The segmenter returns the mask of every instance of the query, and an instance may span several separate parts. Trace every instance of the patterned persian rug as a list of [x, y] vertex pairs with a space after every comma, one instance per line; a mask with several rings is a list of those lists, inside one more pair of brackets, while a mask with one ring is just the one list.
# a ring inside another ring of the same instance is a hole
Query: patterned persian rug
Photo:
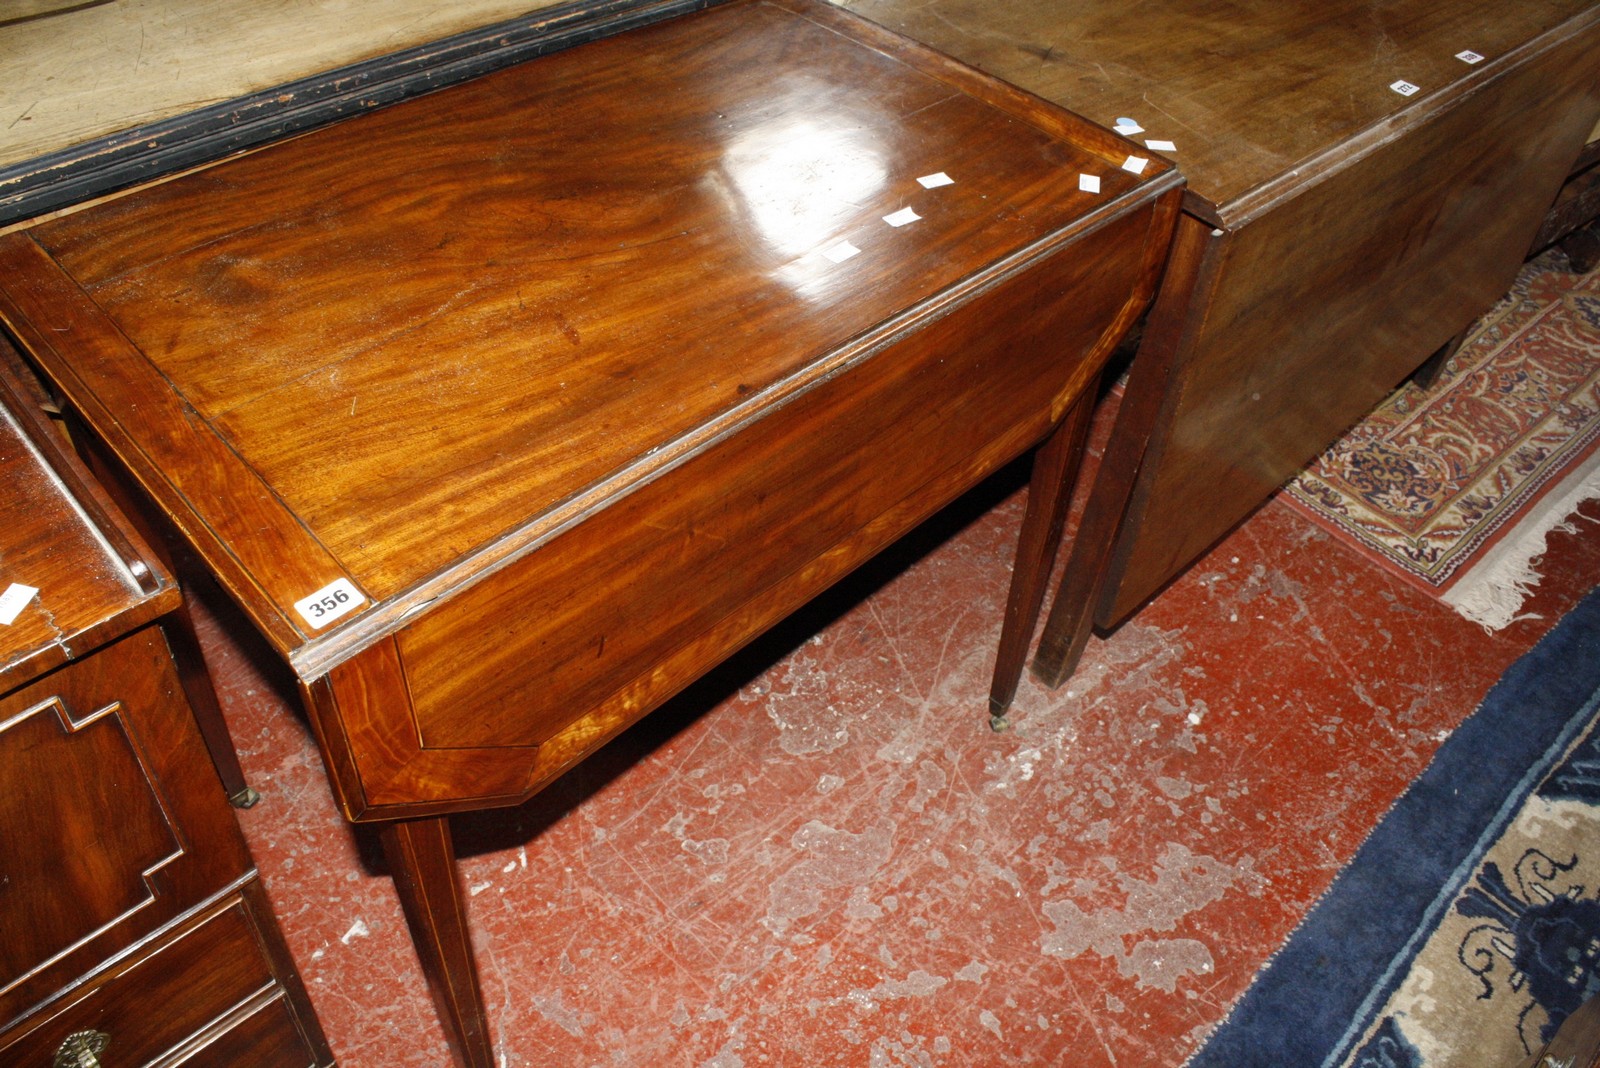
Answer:
[[1325, 528], [1353, 541], [1386, 565], [1430, 589], [1464, 615], [1494, 630], [1509, 624], [1538, 576], [1534, 563], [1550, 530], [1564, 523], [1584, 500], [1600, 497], [1600, 275], [1569, 274], [1564, 254], [1552, 250], [1528, 263], [1508, 295], [1475, 325], [1471, 336], [1429, 390], [1407, 384], [1286, 486], [1286, 497]]
[[1517, 1065], [1545, 1042], [1566, 1017], [1600, 986], [1600, 594], [1594, 591], [1508, 671], [1475, 712], [1448, 740], [1189, 1064], [1187, 1068], [1458, 1068]]

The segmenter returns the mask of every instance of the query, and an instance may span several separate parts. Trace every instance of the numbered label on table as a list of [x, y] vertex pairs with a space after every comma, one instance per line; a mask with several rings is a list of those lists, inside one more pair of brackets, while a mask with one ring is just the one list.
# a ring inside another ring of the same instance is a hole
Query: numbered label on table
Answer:
[[341, 578], [295, 603], [294, 607], [304, 620], [314, 628], [320, 629], [352, 611], [367, 601], [348, 578]]

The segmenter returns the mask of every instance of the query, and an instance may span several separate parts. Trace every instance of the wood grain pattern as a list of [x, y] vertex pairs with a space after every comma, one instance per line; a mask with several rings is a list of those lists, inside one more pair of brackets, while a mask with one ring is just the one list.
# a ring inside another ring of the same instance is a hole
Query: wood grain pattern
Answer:
[[260, 995], [247, 1004], [245, 1013], [231, 1021], [226, 1030], [206, 1036], [206, 1042], [173, 1063], [173, 1068], [234, 1068], [242, 1064], [262, 1065], [271, 1068], [305, 1068], [315, 1064], [297, 1027], [291, 1007], [284, 997]]
[[387, 822], [381, 832], [385, 852], [426, 973], [454, 1054], [465, 1064], [486, 1064], [492, 1061], [489, 1031], [474, 963], [460, 881], [447, 819]]
[[[1156, 427], [1168, 424], [1181, 392], [1174, 388], [1173, 356], [1187, 349], [1203, 322], [1203, 310], [1190, 299], [1193, 292], [1210, 288], [1222, 262], [1228, 238], [1197, 217], [1186, 213], [1178, 219], [1160, 291], [1143, 330], [1139, 355], [1131, 368], [1124, 399], [1081, 518], [1031, 667], [1035, 675], [1048, 686], [1059, 687], [1075, 667], [1092, 633], [1106, 575], [1118, 543], [1117, 538], [1144, 462], [1154, 462], [1147, 450]], [[1008, 665], [1007, 686], [1020, 670]], [[992, 711], [999, 716], [1006, 710], [992, 705]], [[999, 691], [995, 697], [1015, 696]]]
[[[7, 896], [17, 915], [26, 912], [30, 922], [9, 929], [0, 947], [0, 986], [9, 986], [64, 949], [154, 900], [148, 876], [180, 858], [183, 851], [163, 810], [159, 784], [152, 783], [117, 718], [91, 716], [80, 722], [60, 702], [52, 701], [6, 723], [0, 750], [0, 770], [7, 785], [0, 808], [0, 822], [8, 829]], [[77, 862], [64, 867], [59, 863], [64, 845]], [[34, 818], [41, 811], [52, 814], [49, 822]]]
[[[110, 1035], [105, 1064], [167, 1064], [301, 1068], [332, 1063], [319, 1039], [309, 1040], [280, 988], [255, 935], [262, 897], [234, 894], [191, 917], [136, 956], [54, 1004], [24, 1029], [0, 1029], [0, 1054], [7, 1064], [48, 1066], [67, 1035], [90, 1028]], [[172, 1060], [173, 1052], [187, 1047], [189, 1052]]]
[[[771, 402], [838, 337], [850, 337], [963, 277], [978, 236], [987, 247], [1020, 247], [1081, 215], [1087, 198], [1075, 190], [1078, 169], [1101, 172], [1112, 196], [1134, 182], [1016, 122], [979, 138], [994, 112], [878, 53], [860, 50], [829, 75], [797, 74], [757, 96], [731, 78], [670, 83], [689, 65], [754, 73], [763, 48], [796, 55], [818, 50], [828, 31], [757, 8], [743, 9], [749, 29], [707, 42], [689, 18], [660, 31], [662, 57], [644, 71], [626, 62], [626, 38], [544, 60], [545, 77], [493, 76], [444, 97], [358, 119], [333, 138], [312, 137], [32, 231], [35, 237], [112, 317], [179, 393], [375, 599], [386, 599], [498, 537], [558, 508], [604, 480], [643, 477], [639, 464], [722, 414]], [[668, 156], [633, 149], [644, 118], [632, 102], [670, 95], [681, 108], [649, 116], [652, 141], [698, 147]], [[838, 269], [816, 255], [823, 236], [877, 247]], [[887, 237], [879, 218], [917, 199], [925, 222]], [[963, 178], [940, 194], [915, 197], [916, 177], [944, 169]], [[273, 223], [240, 227], [239, 204], [247, 195]], [[383, 289], [351, 285], [350, 262], [384, 277]], [[270, 590], [282, 607], [320, 587], [314, 582]], [[774, 124], [774, 95], [808, 118]], [[741, 337], [706, 367], [707, 338]], [[594, 140], [563, 143], [559, 131], [583, 127]], [[854, 130], [889, 131], [863, 145]], [[1004, 188], [1005, 208], [983, 205]]]
[[[1232, 204], [1275, 180], [1289, 176], [1334, 145], [1343, 150], [1388, 139], [1412, 105], [1438, 92], [1459, 92], [1463, 80], [1482, 75], [1455, 56], [1468, 49], [1492, 60], [1593, 9], [1592, 0], [1522, 0], [1489, 8], [1460, 0], [1412, 3], [1336, 0], [1312, 5], [1263, 0], [1165, 0], [1130, 10], [1126, 4], [1019, 0], [1000, 5], [974, 0], [835, 0], [841, 5], [1110, 127], [1123, 115], [1137, 119], [1151, 137], [1172, 140], [1199, 211], [1220, 225], [1234, 220]], [[1401, 78], [1421, 88], [1416, 98], [1402, 97], [1388, 87]], [[1316, 181], [1316, 173], [1302, 173], [1299, 180]]]
[[[290, 1026], [254, 1050], [234, 1046], [251, 1063], [296, 1068], [332, 1062], [281, 939], [265, 908], [242, 837], [234, 824], [163, 631], [182, 610], [177, 588], [145, 544], [72, 456], [61, 432], [37, 408], [46, 397], [8, 345], [0, 343], [0, 529], [0, 587], [16, 580], [40, 588], [14, 624], [0, 626], [0, 915], [0, 1062], [47, 1065], [66, 1034], [89, 1027], [114, 1033], [121, 1063], [150, 1063], [217, 1026], [248, 996], [275, 997]], [[239, 922], [214, 941], [226, 922], [192, 931], [196, 909], [231, 906]], [[233, 755], [208, 682], [198, 690], [210, 699], [216, 758]]]
[[[837, 48], [836, 12], [801, 19], [769, 5], [737, 5], [727, 16], [751, 32], [718, 34], [708, 47], [696, 16], [644, 31], [661, 58], [631, 66], [632, 34], [351, 123], [4, 239], [10, 323], [283, 652], [295, 661], [307, 639], [289, 605], [342, 574], [377, 602], [335, 629], [354, 634], [333, 657], [349, 655], [397, 628], [399, 616], [501, 563], [833, 370], [837, 340], [897, 327], [925, 294], [960, 289], [975, 264], [1023, 253], [1115, 214], [1142, 185], [1098, 153], [1108, 139], [1096, 132], [1088, 152], [1056, 133], [1069, 118], [1002, 92], [1003, 114], [959, 88], [971, 76], [923, 55]], [[844, 65], [826, 76], [802, 69], [774, 94], [769, 65], [828, 50]], [[575, 125], [608, 135], [570, 160], [549, 131]], [[136, 395], [147, 428], [126, 427], [94, 398]], [[914, 200], [926, 215], [917, 225], [895, 231], [878, 218]], [[836, 267], [817, 250], [850, 236], [867, 252]], [[509, 117], [513, 101], [536, 110], [542, 143]], [[1097, 201], [1075, 190], [1079, 170], [1101, 175], [1105, 192]], [[961, 176], [945, 190], [923, 190], [914, 179], [942, 169]], [[680, 99], [673, 117], [635, 107], [641, 99]], [[359, 282], [350, 265], [393, 278], [380, 289]], [[47, 269], [39, 241], [71, 276]], [[307, 654], [315, 673], [336, 661]], [[256, 212], [271, 225], [240, 224]]]
[[[90, 117], [112, 132], [79, 140], [63, 134], [64, 145], [0, 167], [0, 224], [34, 218], [360, 114], [366, 113], [566, 48], [710, 6], [719, 0], [573, 0], [403, 48], [410, 35], [365, 35], [365, 20], [346, 20], [345, 31], [354, 26], [359, 55], [377, 48], [382, 54], [350, 62], [350, 54], [339, 52], [337, 65], [253, 91], [198, 102], [162, 119], [141, 109], [141, 104], [176, 90], [180, 97], [190, 95], [187, 74], [206, 71], [205, 54], [178, 53], [174, 85], [148, 95], [128, 94]], [[47, 93], [11, 122], [13, 130], [61, 103]], [[162, 0], [90, 0], [165, 10], [172, 6]], [[441, 6], [438, 11], [466, 10], [470, 22], [475, 4]], [[100, 71], [90, 64], [71, 63], [71, 69]], [[48, 80], [46, 88], [71, 79]]]
[[1086, 390], [1058, 427], [1035, 454], [1028, 491], [1028, 507], [1019, 536], [1017, 560], [1006, 603], [1006, 619], [999, 644], [990, 695], [991, 727], [998, 731], [1009, 727], [1004, 715], [1013, 700], [1027, 658], [1061, 537], [1096, 399], [1094, 390]]
[[[454, 600], [424, 615], [398, 635], [423, 745], [438, 748], [536, 745], [582, 714], [588, 706], [654, 666], [662, 651], [685, 642], [806, 563], [823, 556], [871, 521], [997, 441], [1011, 457], [1043, 438], [1056, 421], [1058, 396], [1079, 397], [1091, 383], [1085, 358], [1135, 290], [1140, 261], [1056, 257], [836, 377], [634, 493]], [[1135, 214], [1108, 227], [1103, 236], [1110, 243], [1140, 249], [1150, 220]], [[507, 650], [504, 657], [469, 651], [462, 632], [475, 632], [474, 650]], [[473, 706], [508, 710], [494, 717], [461, 714]], [[534, 663], [522, 663], [516, 650], [538, 649]], [[997, 321], [1016, 324], [1011, 334], [993, 330]], [[1064, 383], [1057, 367], [1074, 368]], [[715, 485], [715, 498], [696, 490]]]
[[[1173, 173], [1156, 159], [1140, 179], [1122, 169], [1119, 141], [1065, 114], [824, 6], [741, 3], [572, 51], [1, 238], [0, 317], [303, 680], [346, 812], [374, 819], [516, 800], [1049, 430], [1093, 380], [1110, 346], [1148, 298], [1172, 222]], [[295, 617], [292, 602], [343, 576], [369, 601], [323, 635]], [[819, 253], [847, 238], [863, 251], [839, 263]], [[881, 217], [914, 204], [922, 218], [898, 229]], [[697, 605], [674, 596], [686, 580], [708, 593]], [[582, 154], [564, 148], [571, 129], [591, 134]], [[955, 182], [928, 190], [916, 179], [942, 171]], [[1100, 194], [1079, 191], [1081, 172], [1100, 178]], [[561, 739], [548, 756], [517, 752]]]
[[[1011, 281], [1002, 293], [969, 304], [904, 343], [829, 381], [748, 431], [719, 444], [459, 595], [432, 607], [398, 634], [393, 666], [379, 668], [375, 649], [331, 673], [342, 713], [323, 729], [346, 732], [360, 785], [346, 783], [347, 811], [376, 816], [520, 801], [560, 769], [534, 748], [561, 735], [599, 743], [1049, 431], [1066, 399], [1081, 396], [1098, 364], [1086, 357], [1109, 344], [1109, 325], [1131, 319], [1152, 270], [1145, 261], [1056, 258]], [[1168, 224], [1141, 212], [1106, 227], [1104, 240], [1136, 250]], [[410, 718], [355, 714], [410, 702]], [[1079, 357], [1065, 387], [1055, 371], [1065, 353]], [[664, 658], [690, 648], [695, 654], [679, 667]], [[1009, 335], [992, 330], [996, 320], [1016, 324]]]
[[[159, 614], [187, 697], [230, 801], [248, 806], [256, 796], [245, 781], [184, 601], [169, 576], [176, 571], [165, 552], [172, 542], [139, 522], [144, 513], [119, 507], [128, 503], [121, 491], [121, 470], [105, 464], [91, 435], [73, 430], [54, 402], [12, 346], [0, 336], [0, 400], [7, 429], [18, 433], [14, 444], [38, 463], [24, 472], [11, 469], [14, 494], [5, 503], [13, 513], [7, 526], [16, 540], [9, 563], [0, 564], [0, 582], [9, 583], [5, 570], [33, 570], [46, 560], [58, 571], [70, 569], [67, 587], [54, 580], [30, 608], [27, 621], [14, 623], [5, 636], [20, 645], [0, 644], [0, 666], [13, 685], [99, 645], [113, 635]], [[31, 642], [23, 640], [36, 615], [47, 610], [53, 633], [41, 633]], [[73, 615], [92, 605], [91, 625], [73, 624]], [[90, 465], [112, 480], [104, 484], [85, 468]]]
[[[39, 247], [22, 235], [0, 236], [0, 318], [59, 387], [78, 402], [77, 410], [145, 492], [161, 503], [163, 512], [231, 589], [264, 635], [281, 650], [303, 641], [307, 626], [282, 605], [256, 595], [239, 597], [238, 590], [253, 584], [258, 572], [279, 572], [296, 589], [309, 592], [345, 575], [339, 566], [249, 467], [241, 464], [225, 442], [207, 430], [193, 410], [147, 362], [106, 314], [56, 269]], [[97, 396], [115, 397], [125, 406], [121, 417], [102, 406]]]

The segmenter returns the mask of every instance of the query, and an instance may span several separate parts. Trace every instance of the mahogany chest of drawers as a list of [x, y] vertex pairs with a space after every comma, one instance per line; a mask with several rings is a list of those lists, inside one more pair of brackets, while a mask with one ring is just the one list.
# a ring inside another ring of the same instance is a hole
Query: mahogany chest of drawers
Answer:
[[0, 1063], [18, 1068], [205, 1065], [303, 1068], [332, 1062], [269, 908], [185, 695], [160, 622], [179, 606], [179, 590], [41, 419], [8, 346], [0, 344], [0, 594]]

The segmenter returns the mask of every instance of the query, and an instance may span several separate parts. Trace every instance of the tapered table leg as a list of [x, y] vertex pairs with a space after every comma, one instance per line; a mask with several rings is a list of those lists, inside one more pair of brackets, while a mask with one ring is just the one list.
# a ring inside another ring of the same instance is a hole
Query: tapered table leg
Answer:
[[1135, 393], [1138, 383], [1131, 380], [1082, 516], [1032, 664], [1032, 672], [1046, 687], [1058, 688], [1076, 668], [1091, 633], [1116, 546], [1119, 529], [1131, 498], [1156, 404]]
[[471, 945], [449, 825], [445, 816], [387, 823], [380, 828], [385, 854], [430, 988], [457, 1062], [465, 1068], [492, 1068], [493, 1060], [486, 1015]]
[[991, 725], [996, 731], [1007, 729], [1006, 713], [1014, 699], [1056, 555], [1080, 463], [1097, 391], [1092, 381], [1059, 425], [1035, 453], [1026, 508], [1009, 593], [990, 696]]
[[1420, 389], [1429, 389], [1438, 379], [1448, 362], [1465, 343], [1473, 331], [1474, 323], [1437, 350], [1412, 373], [1409, 380]]
[[[236, 808], [250, 808], [259, 801], [260, 795], [247, 783], [232, 739], [223, 717], [216, 691], [194, 626], [190, 601], [187, 594], [182, 604], [164, 623], [163, 629], [178, 669], [181, 682], [214, 765], [230, 803]], [[192, 583], [198, 580], [199, 569], [192, 569], [183, 577], [192, 592]]]
[[1098, 615], [1117, 592], [1111, 579], [1125, 519], [1137, 506], [1136, 491], [1142, 466], [1164, 446], [1155, 440], [1159, 428], [1171, 429], [1170, 407], [1181, 389], [1174, 381], [1193, 350], [1192, 337], [1203, 321], [1211, 285], [1222, 259], [1227, 237], [1207, 223], [1184, 214], [1180, 219], [1160, 290], [1148, 318], [1120, 406], [1032, 664], [1032, 673], [1045, 685], [1055, 689], [1074, 672]]
[[1113, 540], [1130, 485], [1103, 468], [1105, 461], [1074, 541], [1032, 665], [1032, 672], [1046, 687], [1057, 688], [1075, 670], [1093, 626], [1096, 600], [1114, 548]]

